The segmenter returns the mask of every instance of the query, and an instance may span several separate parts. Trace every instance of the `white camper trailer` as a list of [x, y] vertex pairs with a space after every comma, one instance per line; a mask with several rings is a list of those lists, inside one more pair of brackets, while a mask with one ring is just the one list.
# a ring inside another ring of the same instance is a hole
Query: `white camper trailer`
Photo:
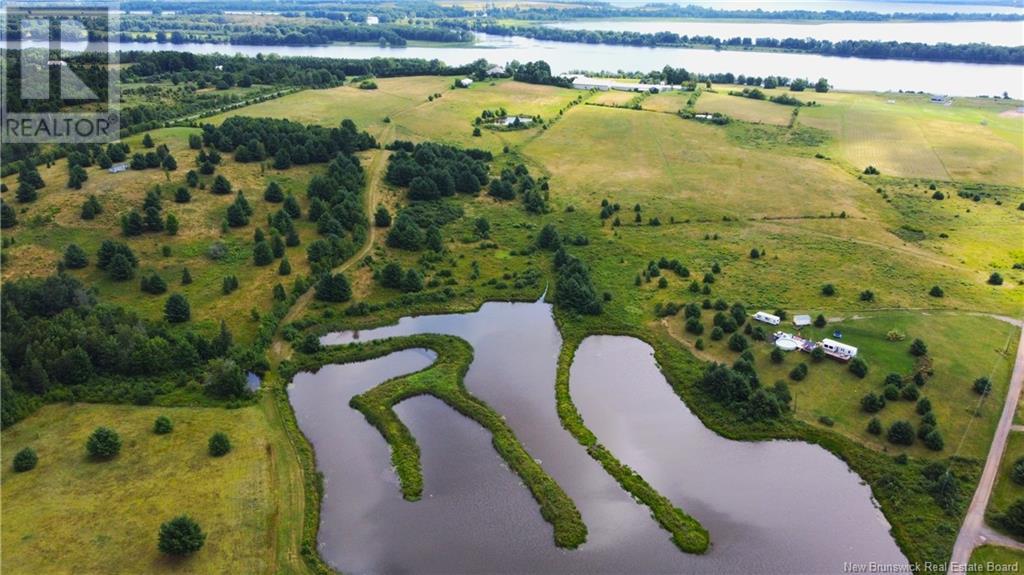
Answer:
[[767, 313], [768, 312], [759, 311], [754, 314], [753, 318], [758, 321], [772, 325], [779, 325], [781, 321], [781, 318], [775, 315]]
[[842, 361], [848, 361], [857, 355], [858, 351], [856, 347], [852, 346], [826, 338], [821, 341], [820, 345], [826, 354]]

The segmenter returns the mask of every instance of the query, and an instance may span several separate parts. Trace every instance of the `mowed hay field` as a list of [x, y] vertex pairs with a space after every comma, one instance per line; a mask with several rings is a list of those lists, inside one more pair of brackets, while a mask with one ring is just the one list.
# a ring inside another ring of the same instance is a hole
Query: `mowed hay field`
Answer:
[[[763, 123], [784, 126], [790, 122], [793, 107], [770, 102], [729, 95], [728, 92], [732, 87], [716, 87], [716, 92], [703, 91], [700, 96], [694, 108], [698, 113], [722, 113], [732, 118], [748, 122]], [[743, 88], [735, 87], [736, 91]]]
[[930, 103], [927, 95], [893, 94], [810, 93], [796, 96], [805, 100], [815, 99], [822, 106], [801, 109], [800, 123], [827, 130], [836, 137], [833, 152], [860, 170], [871, 164], [887, 175], [966, 182], [980, 182], [1018, 186], [1024, 184], [1024, 117], [1002, 114], [1019, 106], [1017, 102], [977, 98], [957, 99], [949, 106]]
[[[474, 119], [484, 111], [505, 108], [509, 115], [541, 116], [546, 122], [556, 118], [561, 110], [581, 92], [503, 80], [476, 82], [467, 89], [452, 89], [453, 82], [460, 77], [415, 77], [411, 78], [383, 78], [375, 80], [378, 86], [377, 90], [362, 90], [352, 85], [322, 90], [308, 90], [233, 111], [210, 119], [211, 124], [233, 115], [287, 118], [304, 123], [334, 126], [346, 118], [354, 120], [358, 127], [380, 135], [386, 126], [385, 117], [395, 126], [394, 138], [417, 141], [430, 140], [468, 147], [476, 147], [498, 152], [506, 145], [518, 144], [538, 135], [540, 128], [505, 132], [483, 129], [481, 137], [472, 137]], [[428, 99], [435, 94], [440, 94], [441, 98]]]
[[[691, 280], [669, 276], [668, 290], [649, 284], [636, 289], [633, 279], [651, 260], [679, 258], [698, 279], [717, 261], [725, 271], [713, 287], [715, 296], [741, 300], [750, 305], [781, 307], [820, 305], [828, 309], [953, 306], [1016, 314], [1022, 301], [1021, 291], [1008, 284], [998, 287], [984, 284], [993, 263], [1006, 277], [1017, 278], [1010, 266], [1015, 243], [1004, 243], [996, 257], [963, 259], [952, 249], [940, 251], [931, 247], [960, 245], [961, 238], [944, 226], [930, 226], [924, 242], [910, 241], [894, 232], [914, 221], [875, 191], [876, 180], [859, 178], [829, 160], [815, 159], [807, 148], [748, 148], [728, 130], [655, 113], [587, 106], [574, 108], [542, 137], [522, 148], [522, 154], [551, 173], [551, 197], [557, 213], [572, 205], [576, 210], [556, 217], [570, 231], [591, 234], [592, 244], [582, 254], [595, 269], [597, 284], [641, 305], [609, 307], [610, 313], [623, 313], [633, 321], [642, 321], [656, 301], [679, 301], [694, 297], [685, 290]], [[1008, 230], [1024, 222], [1024, 215], [1013, 207], [1024, 197], [1017, 189], [999, 207], [987, 199], [982, 210], [965, 198], [949, 199], [947, 206], [960, 205], [960, 214], [949, 219], [959, 228], [974, 227], [968, 238], [998, 220]], [[621, 204], [620, 228], [601, 221], [597, 215], [602, 199]], [[833, 282], [840, 292], [836, 298], [822, 298], [819, 287]], [[948, 296], [940, 301], [927, 295], [931, 285], [942, 285]], [[878, 294], [874, 303], [859, 302], [857, 294], [869, 288]], [[766, 251], [766, 256], [754, 261], [748, 257], [752, 248]], [[641, 224], [634, 223], [634, 205], [641, 205]], [[647, 225], [656, 216], [662, 225]]]
[[[3, 433], [2, 526], [2, 570], [11, 574], [90, 573], [255, 573], [268, 571], [275, 555], [274, 502], [279, 490], [274, 484], [274, 458], [267, 438], [271, 433], [259, 407], [228, 410], [213, 408], [166, 408], [77, 404], [48, 406]], [[166, 559], [156, 548], [160, 524], [180, 514], [190, 514], [208, 535], [204, 548], [190, 558], [179, 560]], [[123, 442], [120, 455], [109, 461], [97, 462], [88, 458], [84, 445], [89, 434], [99, 425], [115, 428]], [[13, 456], [26, 445], [36, 449], [40, 464], [28, 473], [11, 472]], [[229, 434], [233, 450], [222, 458], [207, 455], [207, 438], [217, 430]], [[152, 432], [153, 420], [166, 414], [174, 423], [173, 433], [159, 436]]]
[[[112, 174], [96, 166], [87, 169], [89, 177], [80, 191], [67, 188], [67, 162], [62, 159], [49, 168], [40, 165], [40, 173], [47, 185], [39, 193], [38, 201], [28, 204], [13, 204], [18, 210], [19, 225], [4, 232], [16, 242], [5, 250], [4, 281], [30, 276], [44, 276], [53, 272], [69, 243], [80, 245], [90, 257], [88, 267], [68, 272], [96, 290], [99, 300], [125, 306], [152, 320], [161, 319], [167, 295], [177, 292], [186, 296], [192, 308], [193, 324], [213, 333], [224, 319], [239, 342], [246, 343], [260, 326], [250, 315], [251, 309], [268, 310], [272, 303], [272, 289], [279, 281], [288, 289], [298, 275], [310, 272], [304, 247], [318, 237], [314, 224], [303, 218], [294, 221], [303, 244], [285, 249], [292, 271], [290, 276], [277, 275], [279, 260], [261, 268], [253, 265], [253, 233], [258, 226], [268, 235], [267, 216], [282, 206], [264, 201], [263, 193], [268, 183], [274, 180], [297, 199], [305, 215], [309, 202], [305, 191], [310, 177], [325, 170], [325, 164], [296, 165], [286, 170], [263, 168], [257, 163], [237, 163], [226, 153], [214, 176], [199, 176], [206, 189], [191, 189], [192, 201], [184, 204], [174, 203], [174, 191], [185, 184], [185, 173], [195, 167], [196, 150], [188, 149], [187, 136], [199, 131], [191, 128], [169, 128], [149, 132], [157, 145], [166, 144], [178, 162], [178, 169], [166, 175], [162, 170], [152, 169]], [[127, 238], [120, 234], [120, 218], [134, 209], [140, 210], [146, 193], [158, 186], [163, 190], [162, 214], [174, 213], [181, 225], [175, 237], [161, 231]], [[103, 240], [112, 239], [126, 243], [140, 260], [134, 279], [117, 283], [95, 266], [96, 254]], [[240, 189], [254, 210], [248, 225], [221, 232], [221, 223]], [[168, 294], [152, 295], [140, 291], [139, 277], [157, 272], [168, 285]], [[80, 219], [81, 205], [90, 194], [96, 195], [105, 211], [91, 221]], [[232, 195], [214, 195], [208, 190], [216, 174], [222, 174], [232, 183]], [[240, 288], [227, 296], [222, 293], [222, 279], [229, 274], [238, 276]], [[227, 249], [226, 256], [217, 261], [207, 257], [209, 248], [220, 241]], [[134, 152], [146, 149], [141, 144], [142, 134], [125, 139]], [[188, 267], [194, 283], [181, 286], [182, 269]], [[375, 154], [384, 153], [376, 150], [362, 154], [363, 166], [368, 165]], [[16, 187], [16, 175], [3, 179], [12, 189]], [[163, 256], [162, 247], [170, 246], [171, 256]]]

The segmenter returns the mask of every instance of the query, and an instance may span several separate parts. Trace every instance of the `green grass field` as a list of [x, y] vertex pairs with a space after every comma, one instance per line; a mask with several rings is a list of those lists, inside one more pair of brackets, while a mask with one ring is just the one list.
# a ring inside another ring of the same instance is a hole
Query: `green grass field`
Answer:
[[970, 558], [970, 567], [973, 573], [982, 573], [991, 574], [998, 573], [1019, 572], [1022, 564], [1024, 564], [1024, 552], [994, 545], [983, 545], [976, 548]]
[[[229, 411], [216, 408], [172, 408], [90, 405], [51, 405], [3, 433], [3, 572], [8, 573], [181, 573], [268, 572], [276, 562], [278, 499], [289, 492], [278, 483], [272, 431], [258, 406]], [[190, 559], [175, 561], [162, 557], [156, 546], [159, 524], [181, 514], [189, 514], [200, 523], [208, 538], [203, 549]], [[87, 457], [84, 446], [87, 436], [101, 424], [119, 432], [123, 443], [121, 454], [109, 462], [94, 462]], [[26, 473], [10, 472], [12, 456], [26, 445], [34, 448], [40, 457], [38, 467]], [[207, 455], [207, 438], [216, 430], [228, 433], [234, 449], [222, 459]], [[155, 435], [151, 429], [156, 416], [167, 415], [175, 425], [170, 435]]]
[[[847, 316], [841, 321], [832, 321], [824, 328], [805, 327], [801, 333], [809, 339], [819, 340], [840, 329], [845, 343], [858, 347], [859, 353], [869, 364], [869, 375], [862, 380], [849, 372], [846, 365], [829, 359], [815, 364], [806, 353], [796, 351], [785, 354], [784, 362], [776, 365], [768, 358], [773, 345], [768, 342], [752, 342], [758, 374], [766, 385], [781, 379], [788, 384], [794, 396], [795, 416], [816, 426], [823, 415], [834, 421], [833, 429], [873, 448], [894, 453], [904, 452], [921, 457], [947, 457], [954, 454], [980, 460], [985, 458], [1004, 400], [1018, 340], [1019, 328], [989, 317], [951, 313], [881, 312]], [[916, 429], [920, 420], [913, 401], [893, 400], [878, 414], [868, 414], [860, 410], [860, 399], [869, 392], [881, 394], [884, 388], [883, 381], [888, 373], [911, 374], [917, 358], [908, 353], [909, 342], [918, 337], [927, 343], [934, 373], [918, 391], [930, 400], [946, 445], [942, 452], [930, 452], [919, 440], [910, 448], [897, 447], [866, 431], [867, 422], [875, 415], [886, 428], [896, 420], [909, 420]], [[728, 349], [727, 340], [713, 341], [709, 338], [712, 312], [704, 312], [706, 357], [731, 363], [738, 354]], [[972, 381], [983, 376], [989, 376], [994, 384], [991, 395], [983, 399], [971, 390]], [[681, 318], [669, 318], [669, 332], [691, 345], [697, 337], [684, 333]], [[809, 366], [807, 378], [795, 383], [787, 375], [801, 361]], [[770, 335], [772, 328], [795, 334], [794, 326], [787, 322], [777, 328], [759, 323]], [[891, 329], [900, 333], [907, 339], [890, 342], [886, 336]]]
[[[1024, 458], [1024, 434], [1019, 431], [1011, 431], [1000, 465], [999, 470], [986, 512], [986, 516], [990, 519], [1002, 513], [1018, 499], [1024, 498], [1024, 487], [1016, 483], [1011, 479], [1010, 474], [1015, 464], [1019, 459]], [[991, 519], [988, 524], [993, 525]]]
[[[498, 202], [486, 195], [452, 198], [466, 216], [444, 227], [445, 255], [438, 260], [384, 246], [385, 230], [376, 230], [367, 262], [360, 257], [346, 268], [355, 300], [382, 307], [368, 316], [346, 317], [343, 305], [303, 301], [289, 318], [329, 327], [375, 325], [409, 314], [473, 309], [484, 301], [535, 298], [554, 282], [549, 254], [529, 249], [544, 223], [590, 241], [567, 249], [588, 264], [598, 293], [608, 292], [603, 315], [582, 324], [655, 332], [692, 352], [694, 337], [683, 332], [681, 316], [657, 320], [655, 305], [722, 299], [756, 309], [822, 313], [832, 321], [817, 337], [839, 328], [871, 366], [867, 379], [855, 379], [838, 363], [811, 364], [808, 379], [792, 383], [796, 417], [821, 429], [820, 416], [834, 420], [832, 431], [879, 451], [903, 452], [866, 432], [859, 399], [869, 391], [880, 392], [887, 372], [907, 373], [914, 363], [906, 348], [915, 336], [928, 342], [935, 372], [920, 392], [931, 400], [947, 447], [937, 454], [917, 443], [906, 451], [915, 458], [984, 457], [1002, 404], [1020, 328], [977, 312], [1019, 318], [1024, 307], [1021, 230], [1023, 120], [1001, 114], [1019, 103], [965, 98], [948, 107], [928, 104], [925, 96], [857, 93], [799, 94], [822, 105], [801, 109], [796, 128], [787, 129], [791, 107], [726, 95], [727, 85], [699, 97], [697, 111], [721, 111], [735, 119], [728, 127], [713, 126], [677, 117], [689, 95], [668, 92], [643, 98], [643, 111], [570, 104], [582, 96], [588, 103], [619, 104], [633, 100], [633, 93], [587, 93], [502, 80], [451, 90], [452, 77], [377, 79], [377, 91], [348, 86], [303, 91], [213, 117], [214, 124], [231, 115], [270, 116], [332, 126], [347, 117], [382, 140], [427, 140], [486, 149], [495, 154], [491, 175], [522, 161], [535, 177], [550, 177], [550, 214], [529, 215], [519, 201]], [[6, 465], [18, 445], [39, 441], [41, 486], [87, 507], [112, 498], [118, 505], [96, 520], [90, 507], [62, 525], [34, 507], [40, 496], [20, 475], [4, 474], [4, 565], [33, 567], [53, 558], [55, 541], [78, 541], [83, 571], [112, 552], [126, 573], [170, 568], [156, 557], [155, 528], [176, 503], [195, 501], [214, 543], [181, 569], [215, 573], [240, 564], [243, 571], [298, 572], [304, 482], [273, 403], [264, 398], [259, 407], [234, 411], [181, 409], [183, 428], [168, 439], [201, 454], [205, 442], [186, 441], [186, 420], [199, 435], [224, 425], [245, 445], [220, 463], [233, 465], [223, 481], [245, 492], [243, 482], [276, 477], [282, 488], [251, 498], [245, 510], [231, 497], [214, 500], [198, 479], [209, 467], [173, 467], [177, 451], [147, 452], [148, 427], [159, 408], [52, 406], [3, 433]], [[249, 310], [267, 311], [278, 268], [252, 265], [252, 232], [276, 206], [261, 200], [268, 179], [276, 180], [307, 209], [306, 183], [323, 165], [279, 171], [226, 159], [219, 169], [255, 208], [251, 225], [222, 234], [219, 223], [232, 198], [193, 189], [193, 203], [178, 205], [165, 194], [164, 208], [182, 221], [178, 236], [150, 234], [125, 240], [141, 258], [140, 272], [155, 271], [191, 301], [194, 323], [210, 331], [224, 318], [240, 343], [250, 341], [258, 325]], [[110, 174], [92, 167], [83, 191], [66, 189], [66, 161], [39, 168], [48, 185], [34, 204], [19, 205], [19, 226], [4, 232], [16, 242], [4, 250], [3, 281], [51, 273], [67, 243], [79, 243], [93, 259], [102, 239], [119, 235], [118, 219], [157, 184], [173, 192], [194, 162], [186, 138], [196, 128], [167, 128], [151, 133], [178, 158], [179, 169], [168, 178], [159, 170]], [[101, 470], [137, 492], [157, 493], [135, 536], [118, 532], [96, 541], [75, 535], [88, 520], [131, 526], [140, 503], [122, 491], [85, 492], [73, 479], [83, 466], [81, 440], [100, 420], [113, 420], [135, 447]], [[386, 260], [425, 270], [429, 294], [451, 278], [456, 295], [446, 301], [419, 300], [397, 304], [400, 292], [378, 286], [371, 269]], [[101, 300], [123, 305], [150, 319], [160, 319], [165, 297], [144, 295], [135, 281], [115, 284], [92, 266], [72, 273], [94, 288]], [[399, 209], [408, 199], [381, 179], [388, 151], [363, 152], [371, 203]], [[547, 126], [472, 135], [474, 117], [500, 107], [512, 114], [541, 115]], [[638, 274], [661, 257], [680, 260], [692, 273], [685, 279], [665, 270], [667, 285], [634, 281]], [[791, 353], [780, 367], [768, 361], [769, 344], [755, 344], [756, 365], [763, 383], [785, 378], [799, 358]], [[313, 223], [296, 221], [304, 245], [287, 250], [294, 277], [309, 270], [304, 247], [317, 236]], [[919, 423], [911, 402], [894, 400], [878, 415], [885, 425], [900, 418]], [[81, 203], [90, 192], [99, 197], [106, 211], [90, 223], [78, 218]], [[706, 296], [687, 289], [717, 263], [722, 268]], [[982, 403], [969, 387], [981, 374], [993, 377], [994, 393]], [[708, 347], [697, 359], [733, 360], [735, 356], [704, 334]], [[492, 224], [488, 243], [474, 236], [473, 221], [482, 216]], [[204, 255], [217, 240], [229, 246], [229, 256], [216, 263]], [[237, 274], [242, 288], [230, 295], [220, 295], [221, 278]], [[34, 521], [55, 522], [54, 537], [38, 537]], [[621, 208], [607, 221], [598, 216], [604, 199]], [[185, 491], [157, 490], [180, 473]], [[183, 288], [177, 279], [186, 265], [196, 282]], [[287, 345], [277, 341], [273, 360], [287, 358]], [[994, 270], [1006, 279], [1000, 287], [985, 283]], [[899, 343], [885, 339], [893, 328], [908, 338]], [[882, 176], [861, 175], [866, 164], [878, 166]], [[857, 297], [866, 288], [877, 295], [871, 303]], [[825, 283], [835, 284], [836, 296], [821, 295]], [[141, 149], [141, 134], [128, 139], [135, 152]], [[942, 299], [927, 294], [935, 284], [943, 288]]]

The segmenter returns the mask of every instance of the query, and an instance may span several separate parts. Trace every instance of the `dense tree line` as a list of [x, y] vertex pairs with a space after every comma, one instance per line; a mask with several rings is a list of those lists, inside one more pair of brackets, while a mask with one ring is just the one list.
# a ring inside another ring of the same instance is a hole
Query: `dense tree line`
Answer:
[[203, 124], [203, 143], [225, 153], [233, 153], [236, 160], [241, 162], [262, 161], [273, 156], [275, 168], [284, 169], [294, 164], [322, 163], [330, 161], [340, 154], [349, 156], [355, 152], [376, 147], [376, 140], [366, 132], [358, 132], [354, 123], [345, 119], [338, 128], [327, 128], [320, 126], [306, 126], [290, 120], [236, 116], [228, 119], [218, 126]]
[[408, 188], [410, 200], [434, 200], [458, 193], [476, 195], [488, 181], [488, 164], [492, 159], [491, 152], [475, 149], [460, 149], [455, 147], [427, 142], [414, 145], [410, 142], [397, 141], [388, 146], [396, 152], [390, 156], [385, 180], [394, 185]]
[[550, 67], [545, 61], [540, 60], [535, 62], [520, 63], [514, 62], [509, 65], [507, 71], [511, 73], [516, 81], [535, 84], [552, 85], [562, 87], [572, 87], [572, 83], [570, 79], [565, 77], [552, 75]]
[[689, 36], [667, 31], [654, 33], [602, 30], [574, 30], [550, 27], [505, 25], [490, 21], [471, 24], [473, 30], [501, 36], [518, 36], [549, 41], [637, 46], [700, 47], [710, 46], [715, 47], [764, 48], [832, 56], [877, 59], [896, 59], [934, 61], [953, 61], [971, 63], [1024, 64], [1024, 46], [996, 46], [982, 43], [958, 44], [860, 40], [847, 40], [835, 42], [824, 40], [788, 38], [784, 39], [739, 37], [725, 39], [709, 36]]
[[[99, 304], [80, 281], [65, 275], [55, 275], [42, 279], [26, 279], [6, 284], [0, 299], [4, 337], [0, 343], [0, 366], [2, 373], [2, 425], [7, 426], [28, 414], [39, 402], [33, 398], [57, 399], [75, 397], [95, 400], [148, 402], [160, 385], [146, 385], [146, 377], [196, 374], [210, 359], [226, 356], [231, 350], [231, 336], [222, 325], [221, 334], [211, 339], [189, 330], [171, 329], [163, 322], [148, 322], [117, 306]], [[131, 382], [125, 378], [143, 378]]]
[[932, 13], [918, 12], [903, 12], [885, 13], [865, 11], [837, 10], [770, 10], [726, 9], [692, 5], [680, 5], [664, 3], [652, 3], [641, 6], [620, 7], [609, 3], [599, 3], [585, 4], [576, 4], [551, 6], [535, 5], [491, 6], [488, 10], [488, 16], [499, 19], [542, 20], [569, 20], [585, 18], [650, 18], [654, 19], [673, 18], [706, 19], [832, 21], [871, 22], [904, 21], [1019, 21], [1023, 16], [1013, 13], [962, 13], [953, 11]]
[[699, 386], [713, 398], [731, 409], [745, 419], [756, 421], [777, 418], [790, 409], [791, 396], [787, 386], [782, 382], [777, 383], [770, 389], [762, 386], [750, 358], [740, 357], [731, 367], [717, 362], [708, 365], [698, 382]]

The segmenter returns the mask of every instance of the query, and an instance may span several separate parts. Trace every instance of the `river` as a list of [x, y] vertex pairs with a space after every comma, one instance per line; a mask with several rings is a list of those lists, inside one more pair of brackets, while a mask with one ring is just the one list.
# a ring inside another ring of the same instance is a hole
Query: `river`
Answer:
[[[682, 5], [694, 5], [725, 10], [758, 10], [771, 11], [802, 10], [818, 12], [833, 10], [838, 11], [858, 11], [886, 13], [1023, 13], [1024, 8], [1002, 4], [972, 4], [929, 2], [894, 2], [863, 0], [676, 0], [670, 3]], [[611, 5], [625, 7], [635, 7], [648, 4], [651, 0], [610, 0]]]
[[741, 443], [710, 433], [670, 390], [645, 343], [626, 337], [591, 337], [582, 344], [571, 372], [572, 395], [589, 427], [625, 462], [642, 472], [654, 486], [701, 521], [711, 534], [712, 548], [703, 556], [680, 553], [642, 505], [636, 504], [561, 426], [555, 408], [553, 385], [561, 339], [547, 303], [488, 303], [474, 313], [403, 318], [398, 324], [360, 333], [338, 332], [321, 338], [325, 345], [420, 333], [447, 333], [471, 342], [475, 358], [466, 376], [466, 388], [500, 412], [528, 450], [575, 501], [590, 531], [587, 543], [576, 551], [555, 548], [550, 527], [541, 517], [535, 500], [494, 451], [487, 432], [434, 398], [422, 397], [404, 401], [395, 409], [420, 443], [424, 476], [424, 497], [416, 503], [402, 500], [384, 439], [348, 403], [350, 397], [387, 379], [427, 367], [434, 357], [430, 351], [408, 350], [367, 362], [327, 366], [316, 374], [298, 373], [288, 391], [300, 426], [316, 450], [317, 463], [326, 480], [319, 545], [320, 552], [331, 565], [347, 573], [415, 572], [420, 573], [750, 573], [783, 574], [841, 572], [844, 560], [906, 564], [867, 488], [838, 458], [815, 446], [791, 442]]
[[[266, 54], [365, 59], [378, 57], [437, 59], [452, 65], [462, 65], [481, 59], [500, 64], [516, 61], [546, 60], [556, 74], [576, 70], [599, 71], [651, 71], [669, 65], [700, 73], [728, 72], [755, 76], [776, 75], [807, 78], [812, 81], [825, 76], [836, 89], [855, 91], [917, 91], [958, 96], [1001, 95], [1005, 91], [1015, 98], [1024, 97], [1024, 67], [1018, 66], [842, 58], [807, 54], [626, 46], [553, 42], [517, 37], [504, 37], [479, 34], [477, 40], [472, 46], [446, 47], [429, 46], [384, 47], [362, 44], [341, 44], [325, 46], [256, 46], [195, 43], [187, 44], [121, 43], [119, 49], [148, 51], [171, 50], [202, 54], [220, 53], [249, 55]], [[71, 51], [84, 49], [84, 44], [72, 44], [67, 47]]]
[[835, 42], [845, 40], [863, 40], [958, 44], [977, 43], [1005, 46], [1024, 46], [1024, 22], [983, 21], [963, 22], [776, 22], [765, 20], [754, 21], [655, 19], [601, 19], [597, 20], [574, 20], [549, 23], [549, 27], [572, 30], [619, 31], [643, 33], [672, 32], [683, 35], [710, 36], [723, 39], [736, 37], [763, 38], [811, 38]]

